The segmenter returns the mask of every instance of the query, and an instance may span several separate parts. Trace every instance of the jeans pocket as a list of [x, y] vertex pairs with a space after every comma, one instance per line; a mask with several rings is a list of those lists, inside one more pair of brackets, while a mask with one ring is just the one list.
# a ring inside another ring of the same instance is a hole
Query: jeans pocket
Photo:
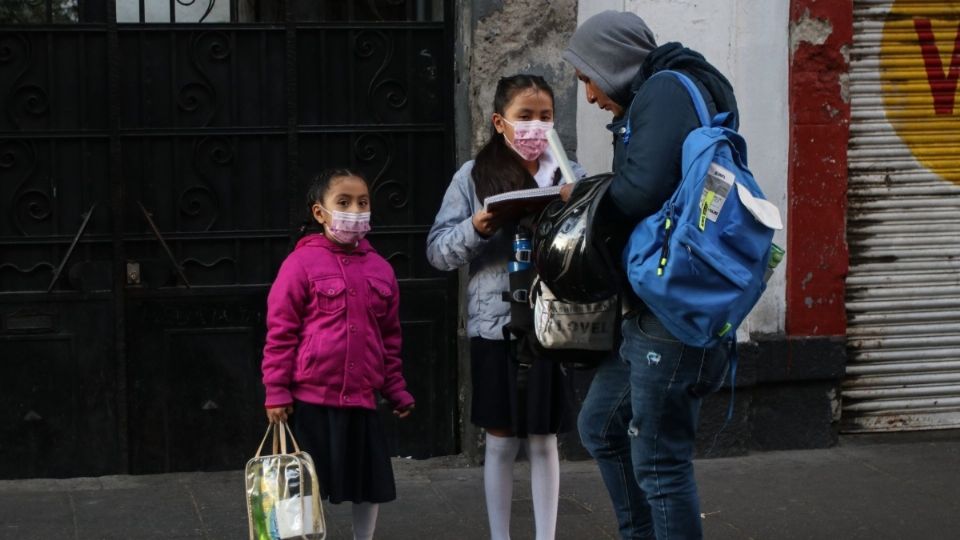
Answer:
[[[665, 385], [674, 380], [681, 361], [690, 348], [678, 341], [643, 331], [637, 320], [632, 319], [624, 322], [623, 333], [623, 341], [620, 348], [620, 355], [622, 360], [631, 367], [631, 374], [643, 373], [642, 378], [648, 381], [660, 381]], [[693, 380], [691, 375], [688, 380]]]
[[696, 382], [689, 389], [690, 393], [696, 397], [701, 398], [717, 391], [723, 384], [728, 368], [728, 359], [725, 348], [721, 346], [710, 349], [705, 349], [702, 357], [700, 369]]

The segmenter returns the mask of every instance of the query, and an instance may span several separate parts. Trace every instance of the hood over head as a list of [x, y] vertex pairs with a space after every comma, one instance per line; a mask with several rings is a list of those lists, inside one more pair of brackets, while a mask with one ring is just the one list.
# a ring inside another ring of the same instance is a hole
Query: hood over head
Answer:
[[629, 104], [632, 96], [631, 85], [638, 70], [652, 51], [657, 48], [656, 41], [651, 30], [639, 16], [630, 12], [604, 11], [588, 19], [578, 27], [570, 39], [568, 46], [562, 53], [563, 58], [592, 81], [609, 97], [619, 104]]

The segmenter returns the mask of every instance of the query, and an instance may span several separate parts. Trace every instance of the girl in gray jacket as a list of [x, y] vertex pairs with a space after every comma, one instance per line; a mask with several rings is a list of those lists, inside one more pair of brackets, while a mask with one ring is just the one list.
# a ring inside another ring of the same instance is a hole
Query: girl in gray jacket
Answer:
[[[482, 203], [487, 197], [514, 190], [554, 185], [560, 181], [559, 163], [547, 148], [546, 132], [553, 127], [554, 111], [553, 91], [542, 77], [522, 74], [500, 79], [496, 89], [490, 139], [473, 160], [464, 164], [453, 178], [427, 239], [427, 255], [432, 266], [444, 271], [469, 266], [467, 331], [471, 347], [472, 407], [471, 422], [486, 430], [484, 485], [492, 540], [508, 539], [514, 462], [521, 442], [516, 433], [526, 434], [526, 450], [530, 461], [537, 540], [554, 539], [559, 483], [557, 432], [570, 425], [566, 376], [558, 363], [543, 358], [535, 360], [527, 375], [526, 405], [518, 407], [517, 366], [510, 359], [509, 342], [505, 339], [503, 328], [510, 320], [510, 304], [502, 299], [502, 293], [509, 290], [508, 261], [512, 254], [511, 217], [485, 211]], [[579, 178], [585, 175], [576, 163], [573, 168]]]

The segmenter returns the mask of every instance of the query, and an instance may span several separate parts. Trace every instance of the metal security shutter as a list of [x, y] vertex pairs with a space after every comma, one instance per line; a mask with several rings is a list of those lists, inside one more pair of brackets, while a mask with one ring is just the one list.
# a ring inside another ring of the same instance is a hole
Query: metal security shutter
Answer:
[[843, 387], [842, 429], [849, 432], [912, 430], [960, 427], [960, 218], [960, 97], [942, 94], [936, 103], [931, 88], [937, 76], [935, 57], [931, 53], [928, 24], [935, 29], [943, 75], [949, 75], [960, 6], [951, 2], [886, 1], [855, 1], [854, 6], [854, 45], [851, 52], [850, 89], [852, 116], [849, 147], [848, 238], [850, 258], [847, 292], [849, 362]]

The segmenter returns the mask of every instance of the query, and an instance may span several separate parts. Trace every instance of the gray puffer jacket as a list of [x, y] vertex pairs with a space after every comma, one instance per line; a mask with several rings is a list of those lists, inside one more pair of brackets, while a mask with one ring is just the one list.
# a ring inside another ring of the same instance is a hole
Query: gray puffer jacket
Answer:
[[[472, 225], [472, 216], [483, 207], [477, 196], [471, 174], [474, 161], [465, 163], [454, 175], [427, 239], [427, 256], [431, 265], [440, 270], [449, 271], [469, 264], [469, 279], [467, 295], [468, 309], [467, 336], [503, 340], [503, 326], [509, 322], [509, 304], [502, 299], [502, 293], [510, 289], [507, 265], [512, 253], [512, 238], [501, 230], [489, 238], [482, 237]], [[572, 167], [577, 178], [583, 178], [586, 174], [578, 164], [572, 162]]]

